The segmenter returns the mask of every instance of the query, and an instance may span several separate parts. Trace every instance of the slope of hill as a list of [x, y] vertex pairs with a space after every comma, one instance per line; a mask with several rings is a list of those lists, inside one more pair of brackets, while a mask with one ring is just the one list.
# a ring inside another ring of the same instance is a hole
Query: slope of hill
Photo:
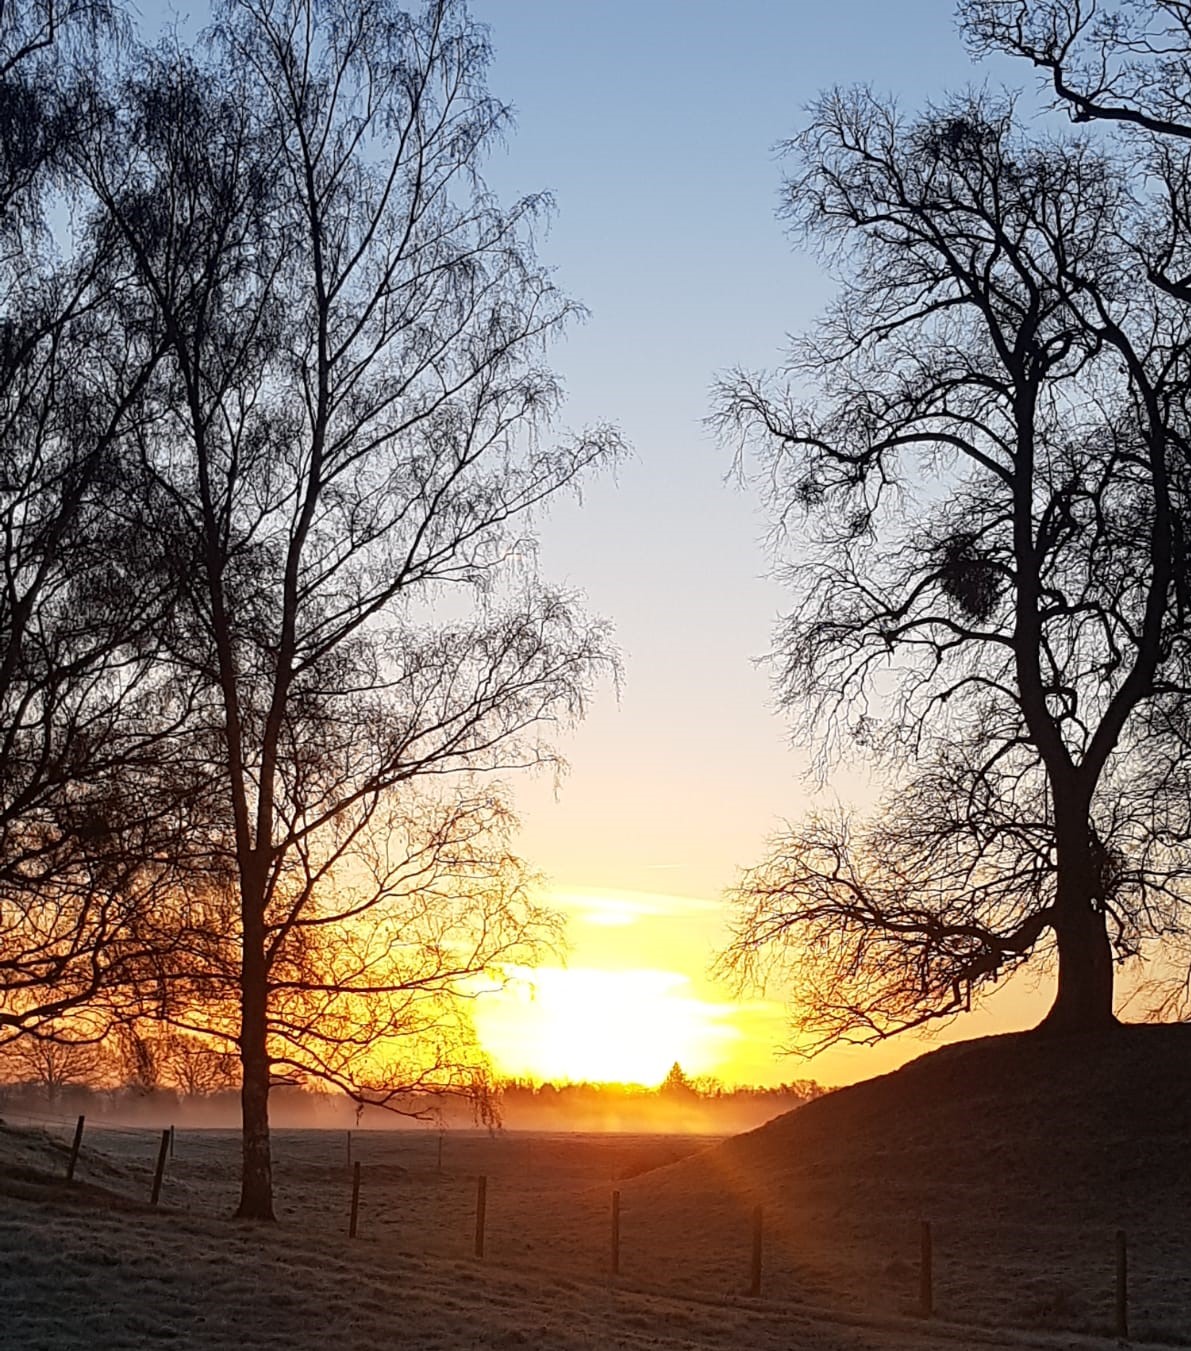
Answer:
[[764, 1206], [766, 1294], [886, 1312], [906, 1311], [915, 1301], [920, 1220], [931, 1220], [935, 1247], [936, 1307], [948, 1317], [995, 1325], [1107, 1331], [1112, 1323], [1115, 1230], [1129, 1234], [1132, 1332], [1161, 1341], [1191, 1343], [1191, 1026], [1124, 1026], [1096, 1039], [1049, 1039], [1030, 1033], [957, 1044], [932, 1052], [894, 1073], [841, 1090], [691, 1158], [627, 1184], [626, 1209], [651, 1216], [668, 1237], [670, 1271], [707, 1290], [744, 1277], [742, 1261], [728, 1274], [708, 1254], [741, 1248], [752, 1205]]

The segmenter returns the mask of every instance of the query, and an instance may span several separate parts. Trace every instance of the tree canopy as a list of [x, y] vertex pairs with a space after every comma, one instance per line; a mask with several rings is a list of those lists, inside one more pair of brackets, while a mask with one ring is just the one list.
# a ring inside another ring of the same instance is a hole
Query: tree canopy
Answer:
[[[2, 131], [7, 168], [24, 205], [5, 216], [12, 278], [0, 414], [21, 457], [0, 482], [0, 519], [9, 531], [9, 587], [0, 600], [4, 774], [28, 778], [5, 786], [4, 924], [22, 976], [86, 1002], [121, 991], [120, 1021], [161, 1020], [242, 1062], [244, 1126], [243, 1216], [272, 1217], [268, 1092], [276, 1081], [317, 1081], [394, 1110], [436, 1091], [485, 1099], [488, 1078], [465, 1009], [509, 960], [525, 960], [557, 933], [512, 848], [506, 774], [557, 763], [551, 732], [581, 715], [590, 683], [616, 662], [606, 626], [536, 575], [533, 530], [545, 506], [620, 453], [615, 429], [557, 430], [561, 390], [547, 363], [548, 342], [581, 313], [534, 256], [534, 230], [549, 202], [537, 196], [502, 206], [483, 182], [485, 157], [510, 126], [509, 109], [488, 92], [489, 37], [460, 0], [432, 0], [408, 11], [392, 0], [227, 0], [200, 43], [106, 41], [98, 5], [71, 9], [91, 45], [68, 80], [61, 13], [37, 4], [4, 8], [15, 64]], [[36, 194], [42, 182], [77, 201], [78, 239], [59, 256], [37, 251], [56, 228]], [[31, 999], [14, 976], [1, 1018], [29, 1020]], [[55, 61], [61, 103], [41, 112], [42, 58]]]
[[864, 90], [828, 94], [787, 152], [796, 166], [785, 187], [786, 216], [839, 272], [841, 293], [817, 332], [794, 348], [782, 379], [736, 375], [721, 388], [719, 423], [754, 459], [798, 602], [778, 631], [775, 655], [782, 700], [820, 752], [820, 767], [857, 750], [877, 758], [896, 786], [872, 820], [816, 817], [775, 840], [771, 856], [740, 882], [737, 930], [721, 964], [745, 979], [778, 969], [793, 980], [794, 1018], [801, 1046], [880, 1037], [957, 1013], [1000, 977], [1033, 958], [1057, 957], [1057, 996], [1048, 1023], [1061, 1029], [1100, 1026], [1113, 1018], [1113, 965], [1186, 928], [1182, 886], [1188, 867], [1186, 720], [1187, 313], [1151, 284], [1134, 244], [1138, 212], [1120, 161], [1094, 138], [1028, 136], [1017, 127], [1013, 99], [981, 94], [958, 97], [911, 118]]

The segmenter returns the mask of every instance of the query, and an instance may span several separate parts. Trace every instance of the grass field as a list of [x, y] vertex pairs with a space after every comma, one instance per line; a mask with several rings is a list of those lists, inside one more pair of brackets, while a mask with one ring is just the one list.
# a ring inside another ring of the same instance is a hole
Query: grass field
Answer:
[[[603, 1348], [854, 1351], [943, 1346], [1086, 1347], [1110, 1344], [1082, 1334], [957, 1325], [944, 1316], [927, 1325], [912, 1314], [918, 1268], [907, 1256], [889, 1255], [875, 1284], [885, 1299], [841, 1300], [821, 1271], [791, 1255], [789, 1231], [776, 1226], [767, 1242], [763, 1298], [748, 1297], [751, 1194], [733, 1193], [722, 1148], [699, 1138], [448, 1133], [439, 1172], [437, 1133], [415, 1131], [354, 1132], [351, 1146], [362, 1180], [358, 1238], [347, 1239], [351, 1179], [344, 1131], [279, 1131], [275, 1138], [279, 1224], [255, 1227], [232, 1222], [238, 1142], [231, 1132], [180, 1130], [157, 1212], [147, 1206], [158, 1137], [151, 1131], [89, 1129], [75, 1187], [62, 1184], [68, 1133], [63, 1122], [47, 1132], [13, 1125], [0, 1131], [0, 1346], [45, 1351], [69, 1348], [337, 1348]], [[621, 1276], [610, 1276], [610, 1196], [615, 1187], [622, 1197]], [[476, 1179], [487, 1176], [486, 1258], [474, 1258]]]

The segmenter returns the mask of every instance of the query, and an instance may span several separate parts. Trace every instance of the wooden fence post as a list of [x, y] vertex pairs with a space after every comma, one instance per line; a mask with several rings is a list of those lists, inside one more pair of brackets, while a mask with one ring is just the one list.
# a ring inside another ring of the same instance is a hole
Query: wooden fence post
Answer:
[[612, 1190], [611, 1222], [611, 1273], [614, 1277], [619, 1275], [620, 1257], [620, 1190]]
[[151, 1195], [151, 1206], [156, 1207], [159, 1202], [169, 1144], [170, 1133], [168, 1129], [163, 1129], [157, 1160]]
[[1122, 1340], [1128, 1340], [1128, 1273], [1126, 1232], [1118, 1229], [1115, 1240], [1116, 1265], [1114, 1330], [1116, 1337]]
[[361, 1165], [357, 1160], [353, 1166], [352, 1194], [349, 1230], [349, 1238], [355, 1238], [357, 1234], [359, 1199], [361, 1172]]
[[85, 1124], [85, 1115], [79, 1115], [67, 1167], [66, 1178], [68, 1183], [73, 1181], [76, 1166], [80, 1150]]
[[923, 1318], [931, 1318], [934, 1312], [933, 1291], [933, 1247], [930, 1221], [923, 1220], [920, 1227], [920, 1313]]
[[175, 1152], [175, 1129], [172, 1124], [169, 1129], [169, 1157], [173, 1160]]
[[480, 1176], [477, 1181], [477, 1194], [475, 1240], [475, 1256], [483, 1259], [485, 1242], [486, 1196], [487, 1180], [486, 1176]]
[[753, 1296], [759, 1296], [761, 1292], [762, 1266], [763, 1211], [761, 1206], [756, 1206], [753, 1213], [751, 1269], [750, 1278], [749, 1294]]

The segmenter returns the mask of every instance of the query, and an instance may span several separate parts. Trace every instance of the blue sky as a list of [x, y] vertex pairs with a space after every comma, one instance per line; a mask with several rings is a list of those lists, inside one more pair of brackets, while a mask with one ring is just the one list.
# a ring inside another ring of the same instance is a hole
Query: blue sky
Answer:
[[[797, 131], [815, 94], [831, 85], [870, 83], [911, 109], [972, 82], [1031, 86], [1031, 72], [1012, 62], [973, 67], [954, 28], [952, 0], [787, 0], [472, 0], [472, 13], [490, 25], [496, 52], [491, 91], [517, 109], [517, 129], [487, 171], [502, 199], [548, 189], [558, 204], [539, 254], [591, 314], [554, 352], [569, 393], [566, 422], [619, 424], [635, 453], [615, 480], [590, 484], [581, 505], [562, 503], [542, 528], [542, 567], [547, 578], [585, 592], [591, 609], [613, 620], [625, 665], [621, 691], [600, 690], [582, 727], [560, 740], [572, 770], [557, 792], [549, 780], [518, 782], [514, 796], [524, 822], [519, 849], [547, 878], [572, 927], [570, 982], [552, 968], [542, 972], [542, 1008], [495, 1000], [482, 1021], [494, 1044], [535, 1046], [533, 1029], [578, 1025], [606, 1031], [610, 998], [640, 1036], [666, 997], [700, 1035], [708, 1058], [687, 1068], [716, 1069], [713, 1051], [734, 1040], [731, 1061], [742, 1078], [773, 1080], [807, 1073], [806, 1066], [772, 1055], [782, 1033], [781, 1005], [772, 1000], [737, 1001], [707, 979], [707, 963], [725, 928], [720, 895], [742, 866], [760, 859], [767, 836], [810, 802], [806, 748], [791, 746], [760, 658], [787, 597], [766, 576], [765, 523], [749, 495], [727, 482], [732, 458], [704, 429], [714, 377], [732, 366], [778, 365], [787, 336], [809, 327], [833, 289], [814, 259], [796, 254], [775, 216], [782, 173], [774, 145]], [[880, 1072], [922, 1048], [900, 1040], [893, 1047], [828, 1056], [809, 1070], [829, 1082]], [[1026, 989], [955, 1029], [968, 1036], [1034, 1020], [1041, 996]], [[846, 799], [872, 797], [880, 785], [841, 771], [826, 788]], [[659, 1076], [684, 1046], [654, 1037]], [[203, 26], [205, 7], [196, 4], [181, 31]], [[171, 10], [149, 3], [147, 28]]]
[[[787, 597], [766, 576], [765, 523], [748, 495], [726, 482], [732, 456], [704, 430], [714, 376], [733, 366], [777, 365], [787, 336], [809, 327], [833, 289], [813, 259], [796, 254], [775, 216], [782, 169], [774, 146], [800, 128], [807, 103], [832, 84], [871, 83], [911, 108], [972, 81], [1030, 83], [1031, 73], [1015, 62], [973, 67], [955, 29], [952, 0], [532, 0], [472, 0], [472, 14], [490, 26], [496, 53], [490, 88], [517, 111], [517, 128], [487, 169], [489, 181], [503, 199], [547, 189], [558, 205], [539, 250], [565, 290], [592, 312], [554, 351], [568, 390], [567, 423], [610, 421], [620, 426], [635, 451], [615, 481], [591, 484], [581, 506], [562, 504], [543, 528], [542, 565], [548, 578], [586, 592], [592, 610], [613, 620], [626, 666], [620, 696], [604, 688], [582, 727], [560, 743], [573, 769], [559, 793], [546, 781], [516, 786], [525, 828], [520, 848], [560, 886], [717, 896], [784, 818], [800, 814], [808, 799], [805, 749], [791, 746], [759, 659]], [[191, 34], [207, 24], [208, 5], [142, 0], [143, 35], [169, 25]], [[830, 787], [846, 798], [868, 791], [855, 775], [840, 773]]]
[[[492, 90], [517, 108], [518, 129], [490, 176], [503, 195], [545, 188], [557, 197], [557, 215], [540, 251], [567, 289], [590, 306], [591, 318], [555, 354], [569, 389], [568, 421], [608, 419], [622, 426], [636, 453], [615, 484], [595, 485], [580, 508], [563, 507], [544, 531], [543, 564], [548, 575], [584, 589], [594, 609], [614, 619], [627, 666], [619, 703], [606, 691], [581, 730], [564, 744], [574, 770], [555, 803], [549, 784], [520, 789], [527, 854], [563, 884], [716, 895], [759, 850], [782, 816], [797, 815], [806, 803], [805, 753], [790, 746], [764, 671], [756, 668], [785, 597], [765, 576], [764, 523], [749, 496], [724, 482], [732, 458], [703, 429], [713, 377], [732, 365], [776, 365], [787, 334], [807, 328], [832, 291], [814, 260], [796, 255], [775, 216], [781, 172], [774, 144], [796, 131], [815, 93], [832, 84], [873, 83], [911, 107], [977, 80], [1030, 80], [1021, 66], [972, 67], [954, 26], [952, 0], [692, 3], [669, 0], [476, 0], [472, 11], [491, 25], [496, 52]], [[836, 785], [848, 796], [858, 785], [843, 777]]]
[[[704, 429], [713, 378], [731, 366], [776, 366], [787, 336], [811, 326], [833, 289], [814, 259], [797, 254], [775, 217], [782, 169], [773, 146], [800, 129], [807, 105], [827, 86], [868, 83], [912, 109], [973, 82], [1032, 87], [1031, 72], [1012, 62], [973, 66], [955, 29], [952, 0], [692, 3], [669, 0], [476, 0], [473, 12], [490, 24], [497, 53], [491, 87], [518, 110], [518, 130], [489, 176], [503, 195], [548, 188], [557, 198], [557, 215], [540, 251], [567, 290], [590, 306], [591, 316], [555, 353], [569, 390], [568, 421], [610, 420], [620, 425], [635, 451], [616, 482], [593, 485], [580, 508], [562, 506], [543, 530], [542, 564], [547, 575], [585, 590], [593, 609], [614, 619], [626, 666], [619, 699], [604, 690], [581, 728], [563, 742], [573, 770], [557, 795], [548, 783], [518, 785], [523, 852], [550, 876], [571, 919], [573, 969], [669, 968], [687, 974], [681, 993], [711, 1026], [735, 1037], [733, 1072], [764, 1081], [809, 1072], [804, 1065], [773, 1056], [784, 1026], [774, 999], [737, 1003], [706, 979], [706, 959], [723, 934], [724, 906], [710, 906], [745, 864], [759, 860], [767, 836], [810, 802], [806, 748], [792, 747], [759, 658], [787, 597], [766, 577], [765, 524], [751, 496], [726, 482], [732, 458]], [[900, 1040], [879, 1049], [833, 1052], [808, 1068], [829, 1083], [879, 1072], [922, 1050], [921, 1043]], [[970, 1036], [1037, 1020], [1047, 990], [1011, 988], [947, 1035]], [[568, 893], [625, 896], [617, 927], [592, 927]], [[825, 792], [860, 801], [880, 791], [858, 773], [839, 772]], [[704, 903], [651, 905], [650, 895]]]

